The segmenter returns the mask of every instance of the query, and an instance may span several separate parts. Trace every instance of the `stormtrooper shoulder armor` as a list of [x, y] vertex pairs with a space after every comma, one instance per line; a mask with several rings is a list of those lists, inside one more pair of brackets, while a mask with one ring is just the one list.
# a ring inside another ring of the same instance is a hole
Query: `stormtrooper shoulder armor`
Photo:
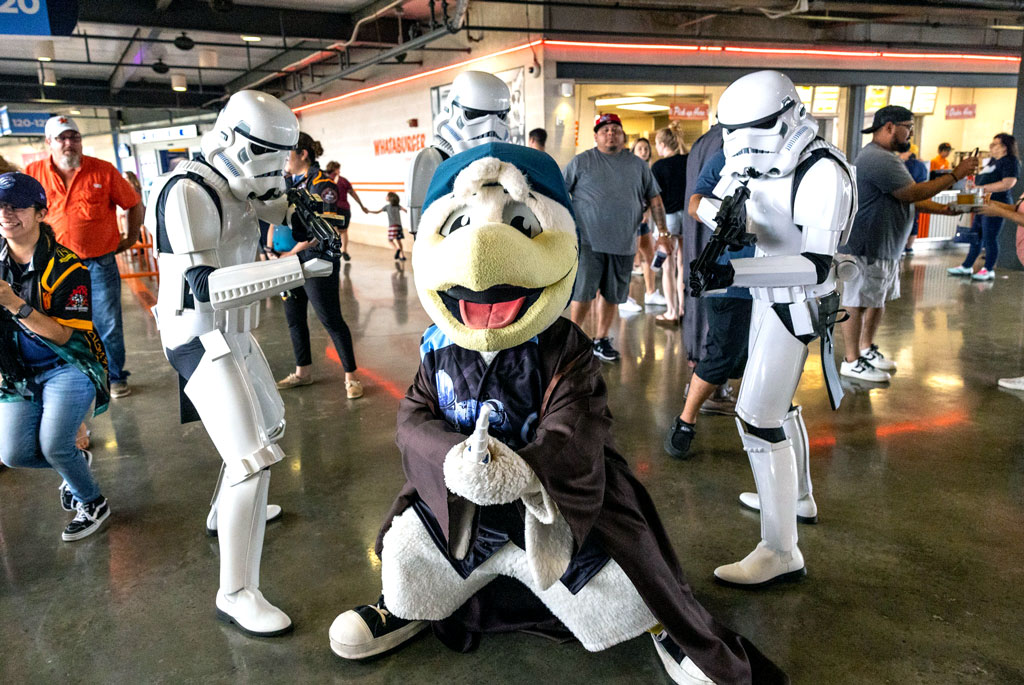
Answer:
[[803, 230], [803, 252], [832, 255], [838, 246], [844, 242], [852, 225], [857, 206], [855, 182], [851, 170], [840, 157], [835, 157], [831, 154], [812, 155], [813, 162], [806, 167], [806, 171], [798, 167], [798, 173], [794, 181], [793, 204], [793, 221]]
[[215, 250], [218, 246], [221, 234], [222, 210], [216, 191], [204, 183], [201, 177], [191, 174], [174, 174], [167, 179], [157, 192], [157, 201], [150, 204], [148, 225], [155, 227], [157, 234], [158, 251], [179, 254]]

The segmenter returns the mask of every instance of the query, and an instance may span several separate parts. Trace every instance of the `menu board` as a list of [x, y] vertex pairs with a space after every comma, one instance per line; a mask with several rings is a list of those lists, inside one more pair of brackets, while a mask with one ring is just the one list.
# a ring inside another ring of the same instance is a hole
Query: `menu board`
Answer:
[[889, 90], [888, 86], [867, 86], [865, 100], [865, 113], [873, 113], [885, 106], [888, 101]]
[[838, 114], [840, 90], [839, 86], [816, 86], [814, 90], [812, 110], [812, 115], [823, 115], [830, 116]]
[[889, 105], [898, 105], [910, 109], [913, 102], [914, 86], [892, 86], [890, 92]]
[[813, 87], [809, 86], [796, 86], [796, 89], [800, 97], [802, 104], [809, 110], [811, 109], [813, 96]]
[[928, 115], [934, 112], [938, 88], [934, 86], [917, 86], [915, 90], [912, 102], [911, 111], [915, 114]]

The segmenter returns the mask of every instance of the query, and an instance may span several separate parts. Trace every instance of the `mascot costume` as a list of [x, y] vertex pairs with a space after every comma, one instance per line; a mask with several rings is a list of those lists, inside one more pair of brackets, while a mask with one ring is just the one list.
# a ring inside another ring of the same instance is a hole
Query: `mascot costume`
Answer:
[[440, 165], [429, 187], [413, 256], [417, 293], [435, 324], [422, 336], [420, 369], [398, 411], [397, 441], [408, 480], [385, 520], [375, 549], [381, 558], [383, 594], [377, 603], [342, 613], [330, 628], [330, 647], [341, 657], [360, 660], [404, 643], [430, 623], [441, 641], [460, 652], [473, 648], [480, 633], [520, 629], [571, 632], [587, 650], [598, 651], [649, 632], [668, 674], [677, 683], [784, 683], [789, 679], [748, 641], [719, 624], [693, 597], [649, 496], [612, 445], [606, 390], [589, 338], [561, 314], [569, 300], [577, 268], [578, 236], [561, 175], [553, 159], [544, 153], [504, 143], [491, 143], [457, 154]]
[[[753, 471], [757, 492], [740, 494], [741, 504], [761, 512], [761, 541], [744, 560], [716, 568], [715, 577], [726, 585], [754, 587], [805, 576], [805, 563], [797, 542], [797, 522], [816, 523], [817, 512], [810, 481], [807, 433], [800, 407], [791, 404], [804, 368], [809, 343], [819, 337], [824, 375], [833, 409], [843, 397], [833, 353], [832, 332], [839, 306], [833, 255], [848, 236], [857, 207], [854, 171], [840, 151], [817, 135], [817, 123], [809, 116], [791, 80], [777, 71], [761, 71], [743, 76], [728, 87], [719, 101], [718, 120], [723, 126], [723, 149], [726, 159], [714, 197], [702, 199], [697, 213], [703, 222], [717, 230], [711, 242], [723, 239], [723, 230], [738, 225], [740, 244], [756, 243], [755, 256], [714, 265], [690, 284], [695, 294], [732, 285], [749, 288], [753, 299], [747, 366], [736, 407], [738, 429]], [[724, 216], [727, 206], [737, 211], [736, 221]]]
[[254, 636], [282, 635], [293, 626], [288, 616], [265, 599], [259, 589], [259, 570], [266, 520], [281, 513], [276, 505], [267, 506], [269, 467], [285, 457], [277, 443], [285, 430], [284, 407], [265, 357], [251, 332], [257, 327], [262, 299], [302, 285], [306, 278], [330, 274], [331, 263], [315, 259], [301, 264], [297, 256], [271, 261], [256, 262], [260, 233], [257, 217], [273, 223], [283, 222], [286, 204], [277, 201], [285, 188], [283, 167], [300, 134], [297, 119], [287, 106], [274, 97], [255, 91], [242, 91], [232, 96], [201, 143], [203, 158], [182, 163], [155, 184], [146, 224], [155, 229], [161, 280], [154, 312], [167, 358], [180, 376], [183, 422], [201, 419], [224, 463], [207, 521], [207, 532], [219, 535], [220, 587], [216, 597], [217, 616]]

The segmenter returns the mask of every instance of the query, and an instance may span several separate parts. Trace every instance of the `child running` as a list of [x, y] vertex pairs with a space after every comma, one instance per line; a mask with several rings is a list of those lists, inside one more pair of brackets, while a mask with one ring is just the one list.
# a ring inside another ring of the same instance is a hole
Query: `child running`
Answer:
[[378, 210], [372, 210], [368, 213], [377, 213], [386, 212], [389, 226], [388, 231], [388, 238], [389, 242], [396, 250], [394, 259], [397, 261], [406, 261], [402, 244], [404, 237], [401, 221], [400, 212], [407, 212], [407, 209], [401, 206], [399, 196], [393, 192], [388, 192], [386, 197], [388, 204]]

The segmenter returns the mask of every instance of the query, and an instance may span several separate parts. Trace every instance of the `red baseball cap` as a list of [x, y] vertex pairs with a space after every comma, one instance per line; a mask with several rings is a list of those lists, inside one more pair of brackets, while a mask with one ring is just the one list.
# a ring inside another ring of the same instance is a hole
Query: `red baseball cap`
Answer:
[[595, 117], [594, 130], [595, 134], [602, 126], [609, 124], [616, 124], [621, 127], [622, 123], [620, 118], [615, 113], [603, 113], [605, 114], [600, 114]]

